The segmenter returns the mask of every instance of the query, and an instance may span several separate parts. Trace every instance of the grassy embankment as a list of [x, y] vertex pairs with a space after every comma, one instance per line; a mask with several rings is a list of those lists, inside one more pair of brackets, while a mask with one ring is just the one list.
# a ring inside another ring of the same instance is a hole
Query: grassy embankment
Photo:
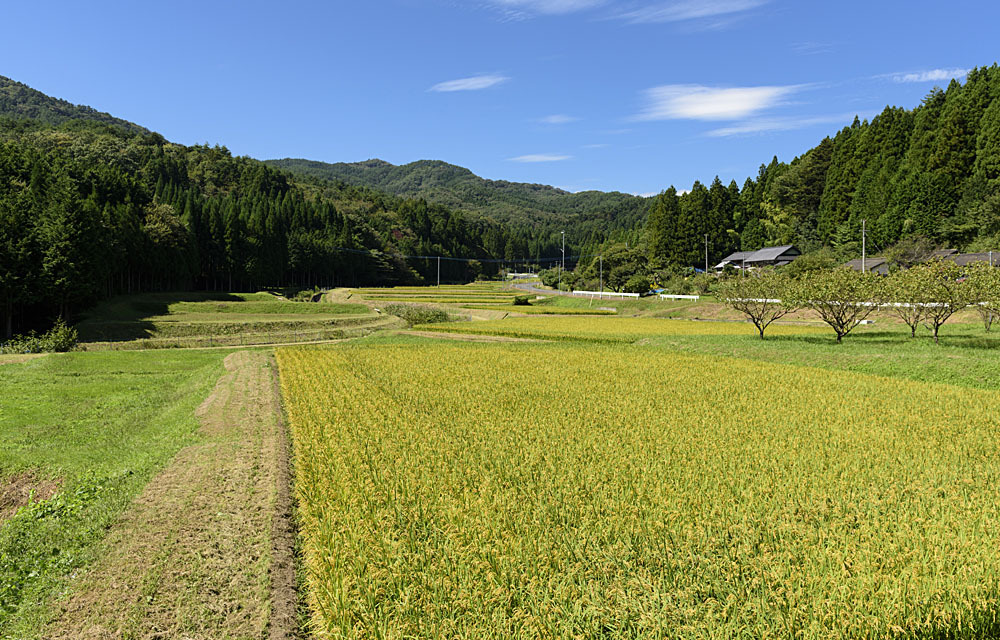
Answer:
[[198, 421], [193, 413], [221, 375], [223, 354], [215, 352], [157, 352], [147, 353], [76, 353], [52, 355], [0, 366], [0, 385], [4, 395], [0, 409], [0, 479], [5, 491], [17, 490], [21, 503], [32, 502], [0, 525], [0, 637], [26, 637], [46, 615], [46, 601], [66, 584], [69, 577], [91, 563], [100, 552], [100, 543], [107, 531], [154, 474], [184, 446], [195, 440]]
[[293, 302], [280, 299], [268, 293], [234, 294], [201, 292], [150, 294], [118, 297], [100, 304], [76, 325], [86, 350], [234, 346], [316, 341], [358, 336], [394, 324], [393, 320], [376, 313], [363, 304], [334, 302]]

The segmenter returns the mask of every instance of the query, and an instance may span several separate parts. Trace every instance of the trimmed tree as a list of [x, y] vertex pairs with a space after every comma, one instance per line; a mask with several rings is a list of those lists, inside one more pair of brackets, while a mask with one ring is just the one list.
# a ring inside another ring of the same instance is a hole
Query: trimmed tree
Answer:
[[983, 323], [985, 331], [989, 332], [994, 321], [1000, 314], [1000, 269], [983, 262], [978, 262], [970, 265], [966, 276], [965, 285], [970, 288], [970, 301], [975, 307]]
[[893, 272], [886, 281], [887, 305], [891, 312], [902, 320], [911, 330], [911, 338], [915, 337], [916, 329], [924, 319], [926, 306], [923, 304], [922, 279], [920, 272], [912, 268]]
[[911, 269], [920, 279], [919, 285], [924, 306], [924, 323], [933, 333], [935, 343], [938, 342], [939, 329], [954, 313], [963, 309], [974, 301], [974, 288], [964, 281], [965, 270], [953, 262], [938, 259], [917, 266]]
[[883, 301], [885, 288], [881, 277], [870, 272], [862, 273], [847, 267], [841, 267], [830, 271], [814, 272], [806, 274], [789, 291], [791, 302], [796, 305], [812, 309], [835, 331], [838, 343], [857, 326], [874, 312]]
[[718, 296], [729, 306], [745, 315], [757, 328], [761, 339], [765, 339], [765, 330], [771, 323], [796, 309], [794, 305], [789, 303], [785, 298], [791, 280], [783, 273], [768, 269], [739, 276], [730, 277], [719, 284]]

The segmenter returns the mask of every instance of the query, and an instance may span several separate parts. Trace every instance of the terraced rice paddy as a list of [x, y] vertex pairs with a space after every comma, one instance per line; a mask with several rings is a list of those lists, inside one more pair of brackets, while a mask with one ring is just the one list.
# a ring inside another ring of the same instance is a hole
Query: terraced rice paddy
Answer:
[[200, 293], [196, 294], [148, 294], [140, 296], [123, 296], [100, 305], [78, 327], [81, 338], [89, 350], [232, 346], [316, 341], [362, 335], [373, 330], [392, 326], [390, 319], [380, 317], [362, 303], [315, 303], [286, 301], [267, 293], [229, 294]]
[[[995, 496], [1000, 473], [1000, 401], [992, 391], [663, 350], [587, 343], [501, 344], [377, 344], [277, 351], [292, 432], [309, 612], [317, 637], [574, 637], [790, 638], [993, 637], [1000, 632], [1000, 503]], [[583, 323], [607, 323], [605, 335], [642, 336], [646, 326], [614, 319], [578, 319]], [[541, 319], [568, 331], [573, 319]]]
[[[421, 325], [420, 330], [497, 336], [534, 338], [550, 340], [581, 340], [616, 343], [629, 343], [644, 339], [667, 335], [755, 335], [757, 330], [751, 324], [739, 322], [698, 322], [644, 317], [634, 318], [554, 317], [514, 317], [501, 320], [480, 322], [452, 323], [445, 325]], [[827, 332], [822, 327], [801, 325], [772, 325], [768, 330], [768, 335], [822, 334]]]
[[507, 288], [501, 283], [486, 283], [467, 285], [449, 285], [422, 287], [402, 287], [355, 289], [351, 291], [351, 295], [358, 295], [369, 301], [417, 302], [439, 304], [456, 304], [471, 303], [485, 305], [511, 305], [521, 292]]

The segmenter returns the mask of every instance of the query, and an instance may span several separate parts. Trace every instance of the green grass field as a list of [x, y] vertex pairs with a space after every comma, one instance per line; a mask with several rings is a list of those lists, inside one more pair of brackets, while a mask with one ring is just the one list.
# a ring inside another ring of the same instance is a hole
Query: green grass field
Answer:
[[41, 486], [55, 487], [56, 497], [23, 508], [0, 526], [0, 637], [23, 637], [45, 616], [45, 602], [64, 585], [69, 577], [91, 562], [106, 531], [148, 481], [183, 446], [197, 438], [194, 412], [221, 374], [223, 352], [154, 352], [138, 353], [75, 353], [50, 355], [17, 363], [0, 365], [0, 385], [4, 395], [0, 408], [0, 478], [6, 487], [15, 479]]

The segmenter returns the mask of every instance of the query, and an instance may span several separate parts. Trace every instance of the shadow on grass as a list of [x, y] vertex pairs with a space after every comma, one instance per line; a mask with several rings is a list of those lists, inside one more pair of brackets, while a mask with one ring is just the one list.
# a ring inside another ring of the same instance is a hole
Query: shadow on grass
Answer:
[[[1000, 349], [1000, 336], [953, 334], [941, 334], [936, 345], [930, 334], [918, 334], [915, 338], [904, 332], [884, 331], [867, 331], [849, 334], [843, 338], [841, 345], [854, 344], [878, 346], [892, 345], [902, 348], [956, 348], [986, 350]], [[763, 343], [774, 343], [813, 345], [837, 345], [836, 336], [832, 331], [830, 334], [816, 335], [768, 335]]]
[[155, 328], [153, 323], [145, 320], [146, 318], [168, 314], [170, 305], [179, 302], [240, 302], [244, 299], [234, 294], [222, 292], [165, 292], [118, 296], [102, 302], [84, 314], [82, 319], [76, 326], [81, 342], [101, 342], [134, 340], [152, 337]]

